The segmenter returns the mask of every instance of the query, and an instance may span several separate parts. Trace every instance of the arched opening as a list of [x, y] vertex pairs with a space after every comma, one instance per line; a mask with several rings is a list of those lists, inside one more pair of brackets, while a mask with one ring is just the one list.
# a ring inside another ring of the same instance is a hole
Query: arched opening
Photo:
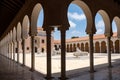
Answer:
[[84, 51], [84, 43], [81, 43], [81, 50]]
[[89, 48], [88, 43], [85, 43], [85, 51], [89, 52]]
[[105, 40], [104, 42], [103, 40], [101, 43], [101, 53], [107, 53], [106, 44]]
[[73, 44], [73, 52], [77, 51], [76, 50], [76, 44]]
[[72, 46], [72, 44], [70, 44], [70, 52], [72, 52], [73, 51]]
[[67, 49], [66, 49], [68, 53], [69, 51], [69, 44], [67, 44]]
[[119, 40], [116, 40], [115, 43], [115, 53], [119, 53], [119, 48], [120, 44], [119, 46]]
[[[22, 22], [22, 30], [21, 28], [22, 32], [21, 37], [22, 41], [20, 41], [20, 45], [21, 43], [20, 48], [21, 48], [20, 53], [21, 51], [20, 56], [20, 62], [23, 63], [23, 51], [26, 53], [24, 54], [25, 58], [24, 56], [25, 60], [25, 65], [29, 67], [31, 66], [31, 60], [29, 60], [31, 57], [31, 37], [29, 35], [30, 25], [30, 21], [28, 15], [25, 15]], [[23, 47], [25, 47], [25, 49], [23, 50]]]
[[16, 31], [16, 27], [14, 27], [13, 30], [13, 40], [12, 38], [13, 44], [13, 58], [16, 62], [17, 60], [18, 59], [14, 56], [16, 56], [16, 51], [15, 53], [16, 47], [16, 34], [17, 36]]
[[77, 43], [77, 48], [81, 49], [80, 48], [80, 45], [81, 44]]
[[95, 53], [100, 53], [100, 47], [99, 42], [96, 42], [95, 45]]

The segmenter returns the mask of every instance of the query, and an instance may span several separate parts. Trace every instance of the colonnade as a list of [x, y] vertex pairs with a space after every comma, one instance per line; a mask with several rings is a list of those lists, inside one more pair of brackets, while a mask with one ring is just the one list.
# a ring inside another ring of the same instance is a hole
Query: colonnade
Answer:
[[[109, 3], [111, 4], [105, 4], [104, 6], [104, 3], [107, 3], [108, 0], [104, 1], [98, 0], [100, 1], [92, 0], [94, 1], [88, 0], [60, 0], [58, 1], [54, 0], [45, 2], [47, 1], [45, 0], [26, 0], [25, 4], [24, 5], [21, 9], [20, 11], [12, 22], [8, 27], [10, 27], [8, 31], [7, 29], [4, 35], [5, 35], [0, 41], [0, 54], [6, 56], [6, 57], [15, 61], [15, 44], [19, 44], [20, 43], [18, 42], [22, 42], [23, 50], [23, 61], [22, 63], [24, 67], [25, 63], [25, 53], [24, 49], [25, 45], [25, 38], [26, 40], [29, 35], [31, 38], [31, 69], [29, 70], [34, 71], [35, 69], [35, 52], [34, 39], [37, 34], [37, 24], [38, 16], [42, 8], [44, 12], [44, 17], [43, 28], [45, 32], [46, 30], [47, 44], [47, 54], [46, 58], [47, 64], [47, 71], [46, 78], [47, 80], [51, 80], [52, 76], [51, 63], [52, 65], [51, 58], [51, 33], [54, 29], [56, 27], [60, 30], [61, 36], [61, 80], [65, 80], [67, 76], [66, 75], [66, 31], [69, 30], [70, 25], [69, 24], [67, 15], [67, 11], [70, 4], [75, 4], [82, 8], [86, 16], [87, 20], [87, 24], [86, 31], [85, 31], [89, 36], [89, 44], [85, 44], [90, 48], [88, 48], [90, 55], [90, 63], [89, 68], [90, 66], [90, 72], [94, 72], [94, 46], [93, 37], [96, 32], [95, 22], [94, 21], [97, 12], [98, 13], [102, 16], [105, 24], [105, 33], [104, 33], [107, 40], [107, 44], [106, 42], [107, 47], [108, 61], [108, 66], [110, 67], [112, 66], [111, 61], [111, 43], [110, 43], [112, 35], [113, 35], [112, 29], [112, 25], [111, 24], [114, 19], [116, 21], [117, 29], [117, 35], [119, 38], [120, 34], [120, 21], [119, 16], [120, 18], [119, 11], [119, 6], [117, 6], [117, 4], [112, 1], [114, 0], [109, 0]], [[17, 61], [19, 64], [19, 52], [18, 50], [17, 56], [18, 54]], [[18, 46], [17, 46], [19, 51], [19, 45]], [[99, 5], [97, 4], [100, 3]], [[114, 15], [113, 13], [114, 11]]]

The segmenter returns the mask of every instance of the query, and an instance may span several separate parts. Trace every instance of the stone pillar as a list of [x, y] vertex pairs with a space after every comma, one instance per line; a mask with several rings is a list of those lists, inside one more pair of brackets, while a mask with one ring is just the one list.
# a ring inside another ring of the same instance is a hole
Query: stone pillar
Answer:
[[31, 36], [31, 69], [29, 70], [34, 71], [35, 69], [35, 43], [34, 39], [35, 41], [35, 36]]
[[11, 47], [10, 50], [10, 57], [12, 61], [13, 50], [12, 45], [12, 44], [11, 42], [10, 47]]
[[66, 30], [62, 29], [60, 30], [61, 32], [61, 80], [66, 80], [66, 42], [64, 41], [66, 41], [65, 37], [66, 39]]
[[119, 39], [119, 55], [120, 53], [120, 37]]
[[110, 41], [111, 37], [107, 37], [107, 47], [108, 59], [108, 67], [109, 67], [113, 66], [111, 64], [111, 46]]
[[48, 29], [46, 32], [47, 38], [47, 73], [46, 78], [47, 80], [51, 80], [52, 76], [51, 69], [51, 30]]
[[23, 62], [22, 66], [25, 66], [25, 39], [22, 40], [22, 44], [23, 56], [23, 57], [22, 61], [23, 59], [22, 63]]
[[90, 72], [93, 73], [94, 71], [94, 59], [93, 50], [94, 52], [93, 43], [93, 34], [89, 34], [89, 49], [90, 61]]
[[19, 63], [19, 41], [17, 41], [17, 63]]
[[15, 43], [13, 41], [13, 59], [15, 62]]

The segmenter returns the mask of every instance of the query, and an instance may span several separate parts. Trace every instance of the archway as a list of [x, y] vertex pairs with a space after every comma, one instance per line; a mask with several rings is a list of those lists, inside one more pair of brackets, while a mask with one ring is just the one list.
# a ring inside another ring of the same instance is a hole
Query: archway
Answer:
[[115, 53], [119, 53], [119, 48], [120, 44], [119, 46], [119, 40], [116, 40], [115, 43]]
[[107, 53], [106, 43], [107, 42], [103, 41], [101, 43], [101, 53]]
[[95, 45], [95, 53], [100, 53], [100, 47], [99, 42], [96, 42]]
[[81, 43], [81, 50], [84, 51], [84, 43]]
[[85, 51], [89, 52], [89, 48], [88, 43], [85, 43]]

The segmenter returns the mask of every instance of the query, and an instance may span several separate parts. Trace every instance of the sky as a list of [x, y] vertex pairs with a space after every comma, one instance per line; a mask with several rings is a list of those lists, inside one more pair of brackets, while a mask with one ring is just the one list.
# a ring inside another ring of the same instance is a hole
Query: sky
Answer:
[[[67, 30], [66, 35], [66, 39], [69, 39], [74, 36], [79, 37], [87, 36], [86, 32], [85, 31], [87, 22], [86, 24], [86, 17], [82, 9], [78, 6], [74, 4], [70, 4], [69, 9], [68, 7], [68, 11], [67, 15], [68, 13], [68, 18], [70, 26], [69, 30]], [[95, 19], [95, 25], [97, 30], [96, 34], [104, 34], [104, 28], [105, 30], [104, 26], [104, 22], [101, 15], [98, 13], [97, 12]], [[38, 18], [37, 26], [40, 27], [43, 25], [43, 19], [44, 13], [43, 15], [43, 10], [41, 10]], [[52, 34], [54, 37], [54, 39], [59, 40], [60, 38], [60, 30], [59, 32], [56, 28], [55, 30]], [[117, 30], [115, 22], [113, 20], [112, 25], [113, 32], [116, 32]]]

